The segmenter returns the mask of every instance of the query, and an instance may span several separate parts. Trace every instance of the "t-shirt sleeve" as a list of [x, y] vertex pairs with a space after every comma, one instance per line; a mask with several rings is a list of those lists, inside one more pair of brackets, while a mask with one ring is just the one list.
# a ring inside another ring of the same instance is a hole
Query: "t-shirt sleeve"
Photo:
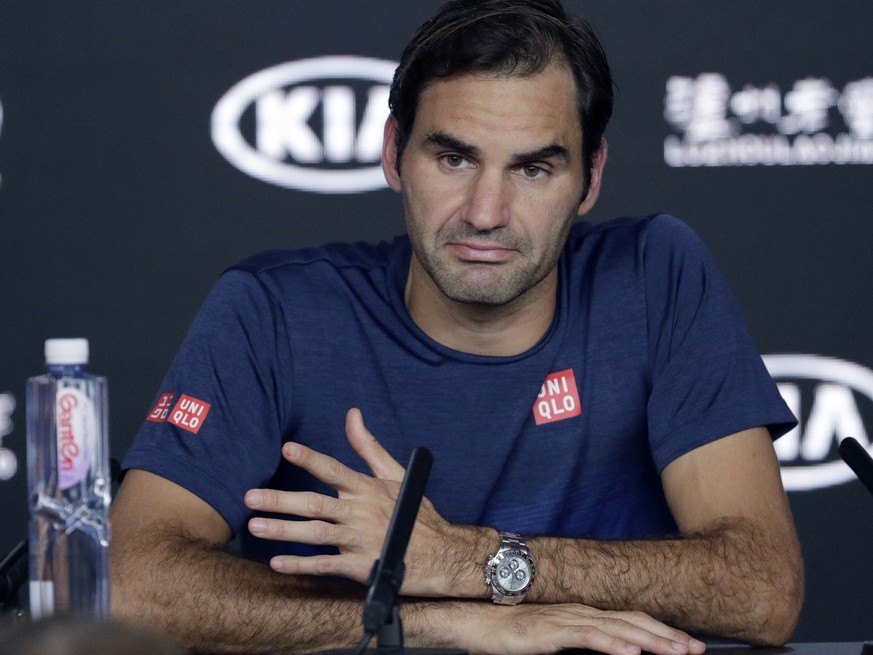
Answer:
[[280, 462], [285, 409], [288, 405], [285, 381], [290, 379], [290, 360], [283, 316], [260, 281], [249, 272], [230, 270], [221, 277], [197, 315], [162, 384], [156, 400], [122, 466], [143, 469], [169, 479], [201, 497], [221, 514], [235, 535], [250, 515], [242, 500], [247, 489], [266, 486]]
[[651, 221], [641, 248], [646, 281], [646, 295], [652, 392], [648, 401], [649, 441], [659, 472], [675, 459], [699, 446], [748, 428], [766, 426], [774, 439], [796, 425], [796, 420], [782, 399], [754, 345], [731, 293], [702, 242], [688, 226], [668, 216], [657, 216]]

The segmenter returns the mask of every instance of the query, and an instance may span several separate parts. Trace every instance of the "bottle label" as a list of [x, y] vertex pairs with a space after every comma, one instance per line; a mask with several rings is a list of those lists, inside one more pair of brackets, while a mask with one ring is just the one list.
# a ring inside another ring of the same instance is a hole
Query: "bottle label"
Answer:
[[97, 439], [97, 423], [94, 405], [87, 395], [78, 389], [71, 387], [64, 387], [58, 391], [56, 399], [56, 412], [58, 467], [58, 482], [60, 490], [66, 490], [80, 482], [87, 474], [90, 466], [91, 454]]

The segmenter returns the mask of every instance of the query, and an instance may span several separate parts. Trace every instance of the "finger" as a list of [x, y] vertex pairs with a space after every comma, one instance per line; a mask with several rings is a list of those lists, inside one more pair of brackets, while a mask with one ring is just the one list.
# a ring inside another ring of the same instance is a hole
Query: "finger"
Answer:
[[688, 643], [679, 641], [660, 635], [629, 620], [627, 614], [623, 612], [618, 616], [603, 615], [594, 617], [582, 624], [566, 626], [570, 642], [562, 644], [562, 648], [575, 647], [593, 648], [610, 653], [637, 653], [644, 651], [659, 655], [685, 655], [702, 651], [692, 650]]
[[246, 493], [244, 499], [245, 505], [251, 509], [274, 513], [287, 514], [308, 518], [320, 519], [335, 521], [346, 518], [349, 513], [349, 505], [336, 498], [313, 492], [283, 492], [270, 489], [254, 489]]
[[365, 489], [371, 478], [346, 466], [337, 460], [300, 444], [293, 442], [288, 442], [283, 445], [282, 453], [287, 461], [305, 470], [323, 482], [329, 485], [338, 491], [354, 493]]
[[386, 451], [365, 426], [361, 411], [357, 408], [353, 408], [348, 411], [346, 419], [346, 431], [348, 440], [354, 450], [367, 464], [377, 478], [398, 481], [403, 479], [405, 472], [404, 467], [400, 464]]
[[668, 640], [674, 644], [674, 651], [677, 652], [682, 649], [675, 648], [675, 645], [687, 647], [689, 653], [702, 653], [705, 649], [705, 644], [695, 639], [686, 633], [663, 623], [643, 612], [631, 611], [618, 613], [608, 612], [602, 615], [611, 618], [617, 618], [637, 626], [654, 635]]
[[355, 545], [359, 540], [355, 538], [354, 532], [325, 521], [293, 521], [260, 517], [251, 518], [248, 524], [249, 531], [259, 538], [272, 540], [315, 545], [326, 545], [347, 547]]
[[[365, 583], [373, 562], [369, 562], [369, 566], [356, 566], [347, 556], [339, 555], [317, 555], [304, 557], [294, 556], [276, 556], [270, 559], [269, 565], [273, 570], [283, 573], [295, 575], [330, 576], [339, 576]], [[358, 569], [367, 571], [363, 576], [355, 574]]]

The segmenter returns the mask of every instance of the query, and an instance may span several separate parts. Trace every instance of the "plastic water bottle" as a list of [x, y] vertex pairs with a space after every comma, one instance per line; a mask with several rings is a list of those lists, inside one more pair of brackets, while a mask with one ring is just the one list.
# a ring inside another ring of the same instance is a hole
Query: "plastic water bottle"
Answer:
[[86, 372], [89, 350], [87, 339], [50, 339], [45, 342], [47, 374], [30, 378], [27, 383], [27, 449], [29, 500], [31, 517], [29, 544], [30, 585], [29, 590], [31, 617], [38, 619], [61, 613], [83, 614], [102, 619], [108, 618], [110, 605], [109, 550], [110, 536], [108, 518], [111, 480], [108, 455], [107, 390], [106, 379]]

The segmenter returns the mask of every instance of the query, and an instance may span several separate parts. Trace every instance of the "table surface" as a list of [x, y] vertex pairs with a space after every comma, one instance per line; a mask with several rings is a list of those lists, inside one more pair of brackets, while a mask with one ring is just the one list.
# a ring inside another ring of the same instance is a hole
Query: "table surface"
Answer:
[[[743, 645], [732, 645], [712, 644], [708, 646], [707, 653], [717, 653], [721, 655], [729, 654], [763, 655], [861, 655], [864, 650], [864, 643], [858, 642], [845, 642], [843, 643], [807, 643], [789, 644], [785, 647], [773, 648], [755, 648]], [[869, 646], [863, 655], [873, 655], [873, 646]]]
[[[746, 645], [709, 643], [706, 652], [715, 655], [849, 655], [873, 655], [873, 641], [865, 651], [863, 642], [843, 642], [841, 643], [792, 643], [782, 647], [753, 647]], [[573, 649], [564, 651], [558, 655], [594, 655], [595, 651], [584, 649]]]

